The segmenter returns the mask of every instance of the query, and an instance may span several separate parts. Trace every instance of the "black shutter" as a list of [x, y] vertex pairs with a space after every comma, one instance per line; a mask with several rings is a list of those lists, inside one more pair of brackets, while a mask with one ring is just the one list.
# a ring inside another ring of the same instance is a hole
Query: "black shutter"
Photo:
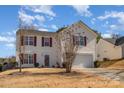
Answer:
[[37, 54], [34, 54], [34, 65], [37, 61]]
[[37, 44], [37, 37], [35, 35], [34, 40], [34, 46], [38, 45]]
[[50, 47], [52, 47], [52, 38], [50, 36]]
[[24, 44], [24, 36], [21, 36], [20, 38], [21, 46], [25, 45]]
[[84, 46], [88, 45], [87, 44], [87, 39], [85, 35], [84, 40]]
[[42, 48], [44, 45], [44, 37], [42, 37]]

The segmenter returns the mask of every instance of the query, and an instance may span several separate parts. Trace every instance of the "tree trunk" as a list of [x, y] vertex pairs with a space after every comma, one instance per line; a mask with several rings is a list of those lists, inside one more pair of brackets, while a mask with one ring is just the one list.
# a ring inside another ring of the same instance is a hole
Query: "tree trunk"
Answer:
[[71, 66], [69, 62], [67, 62], [66, 65], [66, 73], [71, 73]]
[[20, 67], [19, 72], [21, 73], [22, 72], [22, 68], [21, 63], [20, 61]]
[[20, 56], [20, 66], [19, 71], [21, 74], [22, 70], [22, 60]]
[[70, 68], [66, 68], [66, 73], [71, 73], [71, 69]]

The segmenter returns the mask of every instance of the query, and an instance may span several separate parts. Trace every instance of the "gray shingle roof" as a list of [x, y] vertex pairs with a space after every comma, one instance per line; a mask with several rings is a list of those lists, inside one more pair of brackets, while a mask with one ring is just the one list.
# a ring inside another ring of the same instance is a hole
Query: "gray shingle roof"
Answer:
[[121, 37], [116, 40], [115, 46], [116, 45], [118, 46], [124, 44], [124, 36]]
[[114, 38], [105, 38], [103, 39], [117, 46], [124, 44], [124, 36], [121, 37], [116, 39]]
[[103, 39], [113, 44], [115, 44], [117, 39], [113, 38], [105, 38]]

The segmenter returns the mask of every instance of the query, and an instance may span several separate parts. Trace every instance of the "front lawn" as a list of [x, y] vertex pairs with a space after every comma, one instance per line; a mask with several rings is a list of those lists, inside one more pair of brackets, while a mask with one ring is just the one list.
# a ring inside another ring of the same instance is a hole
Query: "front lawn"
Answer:
[[55, 88], [53, 87], [62, 88], [67, 88], [86, 87], [90, 88], [95, 87], [124, 87], [124, 84], [123, 84], [118, 81], [113, 81], [106, 78], [101, 77], [91, 73], [82, 72], [74, 71], [71, 73], [64, 73], [65, 69], [53, 68], [25, 68], [24, 70], [23, 68], [23, 73], [19, 74], [17, 69], [15, 70], [10, 70], [3, 72], [0, 73], [0, 87], [12, 87], [17, 88], [21, 87], [28, 88], [32, 87], [37, 88], [37, 87], [44, 88], [44, 87], [49, 88]]

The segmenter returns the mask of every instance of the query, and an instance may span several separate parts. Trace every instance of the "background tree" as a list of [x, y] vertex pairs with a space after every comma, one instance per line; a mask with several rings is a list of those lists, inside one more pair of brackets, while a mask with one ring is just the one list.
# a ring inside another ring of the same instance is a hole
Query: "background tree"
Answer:
[[[23, 38], [22, 27], [22, 21], [20, 17], [19, 18], [19, 27], [18, 27], [20, 31], [19, 34], [19, 42], [18, 42], [19, 44], [18, 48], [19, 46], [18, 50], [19, 48], [18, 53], [19, 51], [18, 55], [20, 64], [18, 65], [20, 65], [19, 68], [19, 72], [21, 73], [22, 72], [22, 68], [23, 56], [21, 53], [22, 53], [22, 50], [24, 50], [24, 46], [22, 46], [22, 42], [24, 41]], [[22, 41], [22, 40], [23, 40], [23, 41]]]
[[113, 33], [115, 34], [111, 34], [111, 35], [113, 39], [116, 39], [122, 36], [119, 34]]

